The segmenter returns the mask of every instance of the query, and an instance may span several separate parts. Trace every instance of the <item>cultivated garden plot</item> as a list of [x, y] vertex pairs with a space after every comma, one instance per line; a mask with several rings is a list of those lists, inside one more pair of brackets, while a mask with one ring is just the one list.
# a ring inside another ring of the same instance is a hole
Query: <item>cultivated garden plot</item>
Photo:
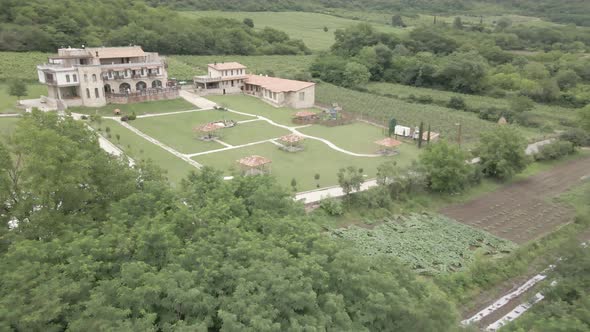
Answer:
[[552, 231], [559, 226], [572, 221], [574, 213], [573, 208], [551, 199], [582, 181], [583, 177], [590, 175], [590, 158], [586, 157], [565, 164], [525, 180], [516, 182], [502, 189], [482, 196], [474, 200], [442, 209], [440, 212], [461, 222], [485, 230], [493, 234], [513, 241], [517, 243], [523, 243], [539, 237]]
[[422, 214], [411, 214], [407, 216], [397, 216], [385, 219], [375, 227], [364, 228], [353, 226], [346, 229], [338, 229], [331, 232], [332, 237], [352, 242], [354, 247], [363, 254], [371, 256], [381, 254], [394, 256], [418, 272], [426, 274], [434, 274], [451, 271], [456, 271], [467, 265], [474, 259], [476, 252], [481, 252], [487, 255], [500, 255], [508, 253], [516, 247], [514, 243], [501, 239], [483, 231], [458, 223], [451, 219], [440, 215]]

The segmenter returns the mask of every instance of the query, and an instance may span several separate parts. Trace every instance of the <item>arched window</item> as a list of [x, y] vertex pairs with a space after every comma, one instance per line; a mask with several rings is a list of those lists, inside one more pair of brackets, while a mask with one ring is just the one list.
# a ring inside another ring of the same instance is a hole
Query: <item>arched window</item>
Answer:
[[91, 98], [90, 93], [90, 92], [89, 88], [86, 88], [86, 95], [89, 100]]
[[70, 81], [70, 75], [68, 74], [65, 75], [66, 79], [66, 82], [69, 83]]
[[99, 89], [97, 88], [95, 88], [95, 96], [96, 98], [100, 98]]
[[95, 82], [97, 81], [97, 77], [96, 74], [92, 74], [92, 81]]

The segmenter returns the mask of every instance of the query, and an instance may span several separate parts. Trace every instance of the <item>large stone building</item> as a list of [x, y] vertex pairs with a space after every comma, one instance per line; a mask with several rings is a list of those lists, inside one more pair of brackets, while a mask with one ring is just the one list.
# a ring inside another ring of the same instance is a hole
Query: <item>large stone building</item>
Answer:
[[[58, 54], [49, 58], [47, 64], [37, 66], [39, 81], [48, 86], [48, 95], [43, 101], [62, 109], [71, 106], [90, 106], [94, 107], [103, 106], [110, 102], [128, 102], [129, 96], [139, 97], [144, 96], [152, 96], [166, 93], [167, 76], [165, 60], [156, 53], [144, 52], [140, 46], [131, 46], [129, 47], [71, 48], [63, 48], [58, 50]], [[152, 98], [139, 98], [138, 101]]]
[[315, 83], [264, 76], [247, 74], [245, 65], [235, 62], [230, 62], [226, 63], [217, 63], [208, 65], [208, 74], [204, 76], [194, 76], [194, 82], [200, 94], [222, 94], [243, 93], [255, 96], [277, 107], [286, 106], [294, 108], [310, 108], [314, 106], [315, 100]]

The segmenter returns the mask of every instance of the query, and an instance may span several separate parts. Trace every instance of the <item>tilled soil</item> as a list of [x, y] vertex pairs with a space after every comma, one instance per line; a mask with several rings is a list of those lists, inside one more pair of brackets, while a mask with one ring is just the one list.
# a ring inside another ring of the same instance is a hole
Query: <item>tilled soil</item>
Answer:
[[574, 210], [563, 204], [552, 202], [551, 198], [556, 196], [582, 181], [582, 177], [590, 175], [590, 158], [583, 158], [556, 167], [550, 170], [520, 181], [515, 182], [491, 193], [486, 194], [472, 201], [443, 208], [440, 212], [460, 222], [474, 227], [483, 229], [497, 236], [511, 240], [517, 243], [523, 243], [539, 237], [552, 231], [560, 225], [570, 222], [574, 214]]

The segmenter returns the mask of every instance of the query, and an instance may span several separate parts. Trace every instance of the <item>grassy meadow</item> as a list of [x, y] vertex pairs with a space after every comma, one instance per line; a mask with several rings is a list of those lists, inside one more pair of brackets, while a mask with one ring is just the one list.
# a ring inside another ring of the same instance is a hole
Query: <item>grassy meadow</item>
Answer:
[[[355, 20], [317, 13], [301, 12], [232, 12], [210, 11], [191, 11], [189, 12], [180, 12], [184, 15], [190, 17], [220, 17], [237, 19], [241, 21], [245, 18], [251, 18], [254, 22], [255, 29], [261, 29], [265, 27], [269, 27], [286, 32], [292, 39], [300, 39], [313, 51], [327, 50], [334, 42], [334, 30], [341, 29], [359, 23]], [[400, 33], [404, 30], [393, 27], [389, 25], [376, 23], [375, 29], [385, 32]], [[326, 32], [324, 28], [328, 28]]]

